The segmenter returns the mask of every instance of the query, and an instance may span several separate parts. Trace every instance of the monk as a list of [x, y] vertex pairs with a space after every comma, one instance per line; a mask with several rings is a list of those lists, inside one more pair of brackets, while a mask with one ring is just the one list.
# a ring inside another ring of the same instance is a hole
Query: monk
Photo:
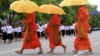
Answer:
[[36, 34], [37, 29], [35, 21], [35, 14], [33, 13], [28, 13], [26, 16], [25, 20], [24, 21], [24, 25], [22, 30], [24, 34], [23, 38], [24, 36], [24, 39], [23, 44], [21, 50], [20, 50], [15, 51], [16, 53], [21, 54], [23, 53], [24, 49], [34, 49], [39, 47], [39, 51], [38, 54], [42, 54], [43, 52], [40, 41], [39, 40], [37, 36], [37, 32]]
[[78, 53], [79, 50], [89, 50], [89, 51], [85, 53], [89, 53], [92, 54], [93, 53], [91, 48], [91, 44], [88, 36], [89, 22], [88, 24], [89, 18], [89, 14], [87, 9], [86, 6], [82, 6], [84, 5], [80, 6], [79, 10], [78, 11], [78, 18], [75, 26], [76, 30], [76, 37], [74, 42], [74, 46], [75, 50], [73, 50], [73, 52]]
[[45, 27], [44, 33], [48, 35], [49, 43], [49, 47], [52, 49], [48, 52], [46, 53], [54, 53], [54, 50], [56, 46], [62, 46], [64, 50], [64, 53], [66, 53], [66, 46], [62, 44], [62, 42], [59, 31], [60, 27], [60, 19], [58, 15], [56, 14], [54, 14], [48, 23], [46, 29]]

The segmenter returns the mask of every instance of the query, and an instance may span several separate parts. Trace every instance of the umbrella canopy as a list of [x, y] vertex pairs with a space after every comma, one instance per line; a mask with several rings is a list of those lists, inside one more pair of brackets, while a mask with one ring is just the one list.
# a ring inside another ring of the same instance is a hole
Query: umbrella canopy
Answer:
[[39, 12], [50, 14], [65, 14], [65, 13], [62, 8], [51, 4], [47, 4], [45, 5], [41, 5], [39, 9]]
[[66, 6], [71, 6], [78, 5], [82, 5], [91, 4], [86, 0], [64, 0], [59, 4], [61, 7]]
[[11, 4], [10, 5], [10, 9], [15, 11], [19, 13], [31, 13], [37, 11], [38, 11], [39, 7], [37, 4], [28, 0], [18, 0], [20, 1], [16, 1]]

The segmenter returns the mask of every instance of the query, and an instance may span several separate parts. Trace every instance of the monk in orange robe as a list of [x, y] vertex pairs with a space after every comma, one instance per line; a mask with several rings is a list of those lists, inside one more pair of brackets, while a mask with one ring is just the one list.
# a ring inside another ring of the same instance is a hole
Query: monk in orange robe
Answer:
[[45, 27], [44, 34], [45, 32], [48, 36], [49, 42], [49, 47], [52, 49], [47, 53], [54, 53], [54, 50], [56, 46], [62, 46], [64, 50], [65, 54], [66, 52], [66, 46], [62, 44], [62, 40], [61, 40], [59, 31], [60, 27], [60, 19], [58, 15], [54, 14], [48, 23], [46, 29]]
[[43, 52], [40, 41], [39, 40], [37, 36], [37, 32], [36, 34], [37, 29], [35, 21], [35, 14], [33, 13], [28, 13], [26, 16], [25, 20], [24, 21], [24, 27], [23, 25], [24, 29], [24, 32], [23, 30], [24, 35], [24, 39], [23, 44], [21, 50], [17, 50], [16, 53], [22, 54], [25, 48], [26, 49], [34, 49], [39, 47], [39, 51], [38, 54], [43, 53]]
[[89, 14], [87, 9], [86, 6], [80, 6], [79, 10], [78, 11], [78, 19], [75, 26], [76, 30], [76, 37], [74, 42], [74, 46], [75, 50], [73, 52], [77, 53], [79, 49], [80, 50], [90, 50], [86, 53], [91, 53], [92, 54], [93, 53], [91, 47], [90, 41], [88, 35], [89, 23], [88, 24], [89, 18]]

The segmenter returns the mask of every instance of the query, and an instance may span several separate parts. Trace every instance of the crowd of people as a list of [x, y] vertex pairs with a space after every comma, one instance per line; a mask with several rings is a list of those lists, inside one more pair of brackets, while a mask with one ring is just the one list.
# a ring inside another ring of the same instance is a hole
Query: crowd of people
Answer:
[[[15, 39], [17, 41], [19, 39], [21, 39], [21, 34], [22, 36], [21, 30], [21, 26], [19, 26], [19, 25], [14, 27], [14, 28], [9, 24], [3, 24], [1, 28], [2, 32], [2, 40], [4, 40], [4, 44], [9, 43], [7, 44], [11, 44], [13, 39]], [[8, 41], [7, 42], [7, 40], [8, 40]]]
[[[13, 39], [16, 41], [21, 40], [22, 36], [22, 26], [20, 24], [13, 26], [9, 24], [2, 24], [1, 31], [2, 29], [2, 40], [4, 40], [4, 45], [6, 42], [8, 43], [11, 43]], [[69, 36], [74, 35], [75, 37], [75, 27], [74, 29], [75, 24], [68, 26], [66, 26], [62, 24], [60, 27], [60, 30], [58, 31], [60, 31], [62, 36], [64, 37], [65, 35]], [[45, 37], [46, 40], [47, 38], [47, 37], [43, 32], [46, 27], [48, 22], [44, 23], [36, 22], [38, 28], [37, 29], [37, 34], [38, 38], [42, 38]], [[8, 39], [10, 41], [7, 42], [7, 41]]]
[[[61, 35], [61, 36], [65, 37], [63, 36], [70, 36], [74, 35], [75, 37], [75, 23], [73, 23], [73, 24], [68, 26], [61, 24], [60, 27], [59, 31]], [[37, 28], [37, 32], [39, 39], [41, 37], [45, 37], [47, 40], [47, 37], [43, 32], [45, 28], [46, 27], [48, 22], [44, 23], [45, 24], [37, 22], [38, 30]]]

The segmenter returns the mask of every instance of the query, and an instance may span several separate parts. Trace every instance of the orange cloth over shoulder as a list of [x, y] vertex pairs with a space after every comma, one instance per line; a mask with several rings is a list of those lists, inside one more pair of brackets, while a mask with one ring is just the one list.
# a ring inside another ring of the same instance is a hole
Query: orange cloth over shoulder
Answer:
[[90, 48], [91, 46], [90, 41], [88, 35], [89, 23], [88, 25], [89, 17], [88, 11], [86, 7], [87, 6], [81, 6], [78, 11], [78, 20], [76, 23], [76, 27], [75, 25], [76, 29], [77, 30], [80, 28], [80, 23], [78, 21], [80, 21], [84, 31], [83, 33], [87, 36], [85, 38], [81, 38], [78, 36], [80, 33], [78, 31], [76, 33], [76, 37], [74, 43], [74, 48], [77, 50], [86, 50]]
[[[51, 48], [55, 48], [57, 46], [62, 46], [63, 44], [62, 45], [61, 40], [60, 36], [56, 38], [53, 38], [56, 36], [53, 36], [57, 33], [58, 34], [59, 33], [60, 25], [60, 19], [58, 15], [56, 14], [54, 14], [48, 23], [46, 29], [48, 35], [49, 41], [49, 47]], [[56, 32], [54, 32], [53, 26], [56, 28]], [[57, 42], [59, 39], [59, 43], [57, 44], [56, 40]]]
[[[28, 38], [31, 38], [31, 40], [27, 42], [27, 41], [24, 40], [22, 48], [27, 49], [33, 49], [38, 47], [41, 46], [40, 42], [37, 36], [37, 32], [36, 34], [37, 29], [35, 21], [35, 14], [33, 13], [28, 14], [26, 16], [25, 21], [29, 22], [29, 29], [31, 30], [30, 33], [31, 31], [31, 36]], [[25, 33], [24, 38], [26, 38], [25, 35], [27, 35], [27, 32], [26, 34], [27, 30]]]

